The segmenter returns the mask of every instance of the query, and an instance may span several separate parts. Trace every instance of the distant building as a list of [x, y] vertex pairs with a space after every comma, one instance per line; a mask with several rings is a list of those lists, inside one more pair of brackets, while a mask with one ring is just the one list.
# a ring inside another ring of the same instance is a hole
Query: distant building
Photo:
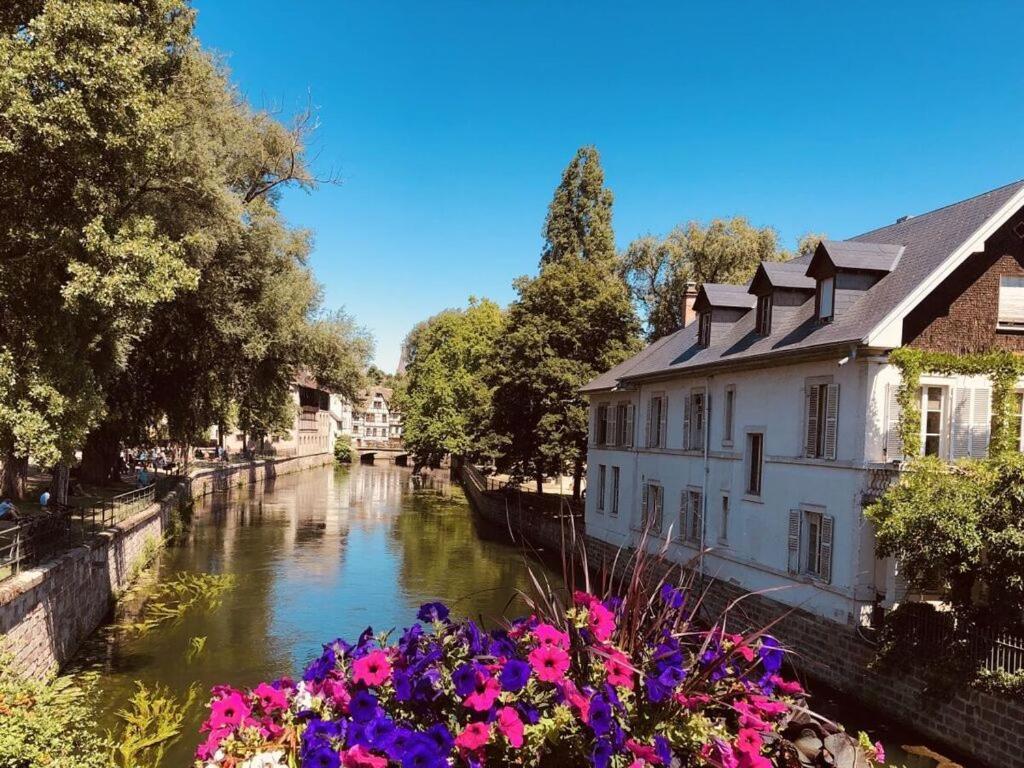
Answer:
[[357, 446], [362, 446], [401, 441], [403, 434], [401, 413], [393, 407], [393, 389], [383, 386], [375, 386], [361, 392], [358, 402], [352, 409], [351, 433]]

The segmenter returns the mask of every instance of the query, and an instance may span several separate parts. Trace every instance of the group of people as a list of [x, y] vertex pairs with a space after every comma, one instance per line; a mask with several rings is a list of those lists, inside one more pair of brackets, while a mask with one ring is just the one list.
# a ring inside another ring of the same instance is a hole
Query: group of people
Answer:
[[132, 475], [137, 486], [144, 487], [152, 482], [152, 475], [162, 471], [171, 472], [178, 465], [172, 449], [158, 446], [153, 448], [127, 449], [122, 452], [120, 459], [120, 471], [122, 475]]

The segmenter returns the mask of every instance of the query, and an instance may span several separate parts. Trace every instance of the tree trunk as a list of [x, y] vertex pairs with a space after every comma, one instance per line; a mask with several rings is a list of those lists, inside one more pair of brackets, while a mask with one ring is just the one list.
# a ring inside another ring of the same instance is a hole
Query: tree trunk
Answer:
[[27, 459], [21, 458], [15, 455], [12, 448], [4, 451], [2, 467], [0, 469], [0, 497], [17, 501], [23, 499], [25, 491], [25, 482], [27, 475]]
[[573, 490], [572, 495], [574, 501], [579, 501], [582, 487], [583, 461], [581, 457], [575, 459], [573, 470]]
[[544, 477], [542, 472], [536, 472], [535, 476], [537, 491], [538, 494], [543, 494], [543, 487]]
[[118, 461], [120, 449], [120, 442], [118, 433], [108, 425], [101, 426], [89, 433], [83, 448], [80, 478], [82, 482], [101, 485], [118, 478]]
[[52, 501], [62, 504], [67, 504], [69, 479], [70, 474], [69, 467], [66, 461], [61, 461], [55, 466], [50, 490]]

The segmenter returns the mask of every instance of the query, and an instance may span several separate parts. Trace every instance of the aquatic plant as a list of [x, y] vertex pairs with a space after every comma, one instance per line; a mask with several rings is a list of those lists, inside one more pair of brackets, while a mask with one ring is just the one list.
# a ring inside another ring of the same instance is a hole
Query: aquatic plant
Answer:
[[[576, 591], [566, 604], [551, 600], [528, 616], [487, 632], [470, 620], [454, 621], [443, 603], [426, 604], [396, 642], [367, 628], [353, 644], [339, 638], [327, 644], [298, 681], [283, 679], [244, 690], [221, 686], [214, 689], [196, 758], [198, 767], [299, 765], [303, 768], [439, 768], [458, 765], [585, 766], [616, 768], [677, 765], [746, 768], [800, 765], [796, 747], [782, 735], [796, 715], [800, 684], [783, 677], [784, 648], [766, 632], [743, 635], [726, 632], [722, 625], [700, 628], [687, 606], [688, 594], [676, 585], [664, 583], [635, 608], [619, 598]], [[870, 744], [860, 748], [848, 738], [864, 765], [881, 763], [881, 750]]]
[[197, 699], [198, 691], [194, 686], [189, 689], [184, 699], [180, 701], [165, 688], [158, 685], [151, 688], [137, 681], [135, 694], [129, 699], [127, 707], [116, 712], [122, 726], [115, 732], [107, 732], [109, 764], [112, 768], [156, 768], [161, 765], [166, 750], [180, 735], [184, 718]]
[[191, 609], [201, 608], [211, 610], [219, 605], [224, 593], [232, 588], [236, 582], [233, 575], [182, 572], [154, 587], [146, 602], [138, 621], [121, 623], [116, 627], [120, 630], [138, 634], [145, 633], [165, 624], [180, 622]]

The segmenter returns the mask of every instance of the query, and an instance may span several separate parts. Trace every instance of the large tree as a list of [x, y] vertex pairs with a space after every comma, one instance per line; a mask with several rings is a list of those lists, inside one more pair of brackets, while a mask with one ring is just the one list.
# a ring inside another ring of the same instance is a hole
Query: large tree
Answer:
[[648, 341], [653, 341], [681, 328], [686, 284], [700, 284], [705, 282], [743, 284], [750, 280], [760, 262], [785, 260], [811, 252], [821, 237], [809, 234], [800, 239], [795, 253], [780, 248], [776, 231], [770, 227], [755, 227], [744, 216], [727, 219], [715, 219], [706, 225], [693, 221], [676, 227], [664, 238], [649, 235], [633, 240], [623, 256], [623, 269], [634, 299], [641, 308], [646, 320]]
[[580, 150], [564, 174], [550, 207], [545, 230], [548, 236], [537, 278], [522, 277], [515, 282], [518, 298], [510, 307], [497, 342], [493, 378], [494, 428], [506, 441], [504, 464], [517, 475], [534, 478], [541, 491], [544, 475], [571, 472], [574, 478], [573, 494], [579, 496], [587, 439], [587, 406], [579, 390], [592, 378], [628, 357], [638, 346], [639, 323], [615, 254], [611, 218], [612, 193], [604, 185], [597, 151], [589, 147]]
[[470, 298], [468, 308], [446, 310], [417, 325], [409, 334], [404, 345], [404, 356], [407, 362], [405, 381], [398, 404], [403, 414], [403, 434], [406, 445], [419, 465], [436, 465], [447, 455], [458, 455], [472, 460], [494, 455], [498, 451], [492, 431], [491, 391], [487, 380], [491, 374], [495, 342], [502, 328], [502, 311], [493, 301]]

